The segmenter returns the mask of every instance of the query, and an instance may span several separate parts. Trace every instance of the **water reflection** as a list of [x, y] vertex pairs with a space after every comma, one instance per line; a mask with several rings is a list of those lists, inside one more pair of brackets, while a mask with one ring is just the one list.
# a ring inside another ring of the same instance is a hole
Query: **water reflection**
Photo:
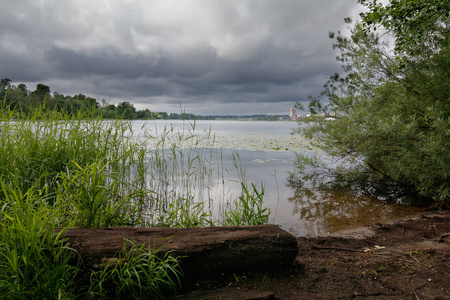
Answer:
[[294, 205], [293, 214], [298, 216], [300, 222], [304, 228], [299, 228], [295, 226], [289, 230], [298, 232], [302, 235], [311, 236], [324, 235], [346, 229], [373, 224], [373, 223], [390, 221], [419, 212], [420, 208], [409, 207], [391, 204], [369, 196], [356, 194], [340, 190], [334, 189], [315, 191], [296, 186], [291, 183], [290, 186], [295, 192], [293, 196], [287, 200]]
[[[172, 140], [177, 144], [173, 159], [163, 159], [160, 164], [155, 163], [155, 154], [149, 155], [149, 165], [153, 167], [160, 166], [170, 175], [163, 174], [162, 179], [151, 180], [154, 183], [169, 184], [173, 187], [170, 191], [177, 195], [195, 196], [197, 201], [205, 201], [206, 208], [215, 216], [221, 214], [221, 207], [231, 204], [233, 199], [241, 194], [241, 179], [260, 186], [264, 182], [264, 203], [272, 213], [269, 220], [296, 236], [311, 236], [324, 235], [344, 229], [397, 219], [409, 215], [417, 213], [418, 209], [389, 204], [369, 196], [357, 195], [337, 189], [320, 190], [306, 189], [298, 182], [289, 179], [289, 173], [294, 171], [295, 151], [310, 156], [320, 155], [317, 151], [306, 146], [307, 142], [303, 136], [289, 134], [298, 125], [293, 122], [200, 121], [192, 124], [181, 121], [155, 121], [150, 127], [150, 135], [154, 136], [163, 133], [166, 150], [171, 148]], [[138, 137], [144, 134], [145, 123], [133, 120], [133, 134]], [[147, 139], [149, 149], [155, 149], [155, 145], [161, 146], [161, 139]], [[198, 175], [181, 177], [181, 183], [179, 174], [190, 174], [189, 170], [202, 170]], [[237, 154], [238, 164], [231, 158]], [[186, 132], [189, 138], [182, 138]]]

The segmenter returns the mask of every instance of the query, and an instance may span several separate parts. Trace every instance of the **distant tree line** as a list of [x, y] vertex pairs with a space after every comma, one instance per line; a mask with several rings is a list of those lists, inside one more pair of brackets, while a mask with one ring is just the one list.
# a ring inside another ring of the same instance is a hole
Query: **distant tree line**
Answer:
[[234, 115], [218, 115], [213, 117], [216, 119], [237, 120], [244, 120], [265, 121], [276, 121], [289, 120], [289, 116], [287, 115], [242, 115], [238, 116]]
[[70, 115], [76, 115], [81, 111], [91, 110], [105, 118], [144, 119], [142, 120], [161, 119], [182, 119], [186, 120], [199, 119], [213, 119], [213, 117], [207, 116], [198, 116], [183, 112], [181, 114], [152, 111], [148, 109], [141, 110], [137, 110], [132, 103], [125, 101], [116, 105], [110, 104], [103, 98], [99, 104], [94, 98], [81, 94], [73, 95], [75, 96], [64, 95], [57, 92], [52, 93], [49, 86], [42, 84], [37, 84], [36, 89], [32, 91], [28, 90], [26, 85], [22, 83], [14, 86], [9, 78], [4, 78], [0, 80], [0, 108], [12, 110], [19, 110], [26, 114], [31, 112], [38, 108], [44, 107], [43, 110], [63, 112]]

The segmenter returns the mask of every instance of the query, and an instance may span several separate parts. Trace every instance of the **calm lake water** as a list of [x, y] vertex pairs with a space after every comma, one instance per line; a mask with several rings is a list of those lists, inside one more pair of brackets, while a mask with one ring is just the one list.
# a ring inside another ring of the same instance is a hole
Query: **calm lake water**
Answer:
[[[324, 235], [338, 231], [377, 222], [383, 222], [416, 213], [418, 209], [390, 205], [376, 199], [364, 196], [357, 196], [341, 192], [331, 192], [311, 195], [307, 197], [298, 195], [295, 188], [288, 186], [287, 177], [294, 169], [295, 152], [311, 155], [318, 155], [318, 151], [306, 148], [307, 142], [301, 135], [291, 135], [292, 130], [298, 127], [297, 122], [249, 121], [232, 121], [228, 120], [200, 121], [193, 122], [172, 120], [147, 121], [147, 133], [156, 136], [169, 130], [172, 136], [180, 133], [187, 136], [194, 134], [197, 138], [183, 141], [183, 147], [206, 148], [214, 154], [209, 154], [209, 164], [221, 175], [212, 177], [205, 186], [208, 194], [207, 198], [215, 201], [225, 195], [231, 199], [239, 195], [241, 190], [239, 180], [242, 175], [236, 167], [236, 162], [244, 171], [244, 176], [248, 183], [253, 183], [259, 186], [263, 183], [265, 192], [264, 199], [265, 204], [271, 211], [270, 222], [278, 224], [284, 229], [297, 236], [311, 236]], [[143, 121], [133, 121], [134, 135], [142, 135]], [[150, 143], [149, 148], [153, 147]]]

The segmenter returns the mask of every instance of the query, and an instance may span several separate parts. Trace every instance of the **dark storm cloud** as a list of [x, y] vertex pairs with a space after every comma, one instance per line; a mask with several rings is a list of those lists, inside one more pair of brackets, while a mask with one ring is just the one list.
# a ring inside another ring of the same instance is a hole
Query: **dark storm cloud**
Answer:
[[83, 93], [99, 98], [111, 99], [113, 103], [126, 100], [134, 103], [137, 107], [175, 111], [182, 105], [191, 112], [208, 114], [219, 111], [234, 114], [244, 111], [258, 113], [286, 113], [294, 103], [320, 91], [326, 77], [338, 70], [327, 34], [344, 28], [343, 17], [357, 15], [359, 8], [354, 0], [186, 0], [182, 1], [168, 0], [125, 0], [73, 0], [65, 1], [49, 0], [43, 1], [7, 0], [2, 2], [0, 14], [0, 78], [8, 77], [16, 83], [25, 82], [31, 90], [37, 82], [50, 85], [52, 90], [65, 94]]
[[80, 76], [87, 74], [103, 75], [108, 76], [116, 76], [122, 78], [138, 78], [142, 76], [154, 77], [167, 75], [167, 69], [160, 60], [153, 62], [130, 55], [123, 54], [114, 49], [110, 50], [104, 49], [95, 53], [86, 53], [55, 47], [51, 48], [45, 52], [44, 59], [49, 64], [56, 70], [62, 74]]

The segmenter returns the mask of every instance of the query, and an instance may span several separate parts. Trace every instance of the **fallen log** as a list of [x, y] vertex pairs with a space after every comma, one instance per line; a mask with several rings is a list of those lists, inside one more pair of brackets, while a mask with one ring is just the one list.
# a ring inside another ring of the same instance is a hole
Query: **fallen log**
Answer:
[[143, 228], [115, 227], [100, 229], [68, 229], [63, 233], [64, 237], [69, 239], [71, 248], [76, 250], [87, 267], [93, 268], [97, 267], [106, 260], [115, 258], [124, 246], [124, 239], [131, 240], [138, 244], [144, 244], [148, 247], [161, 248], [158, 255], [163, 255], [169, 251], [171, 256], [175, 257], [179, 260], [185, 276], [193, 276], [197, 278], [205, 276], [211, 276], [223, 273], [235, 273], [244, 271], [261, 270], [266, 271], [283, 268], [290, 266], [298, 253], [298, 246], [296, 238], [276, 225], [263, 225], [259, 226], [243, 226], [192, 228]]

